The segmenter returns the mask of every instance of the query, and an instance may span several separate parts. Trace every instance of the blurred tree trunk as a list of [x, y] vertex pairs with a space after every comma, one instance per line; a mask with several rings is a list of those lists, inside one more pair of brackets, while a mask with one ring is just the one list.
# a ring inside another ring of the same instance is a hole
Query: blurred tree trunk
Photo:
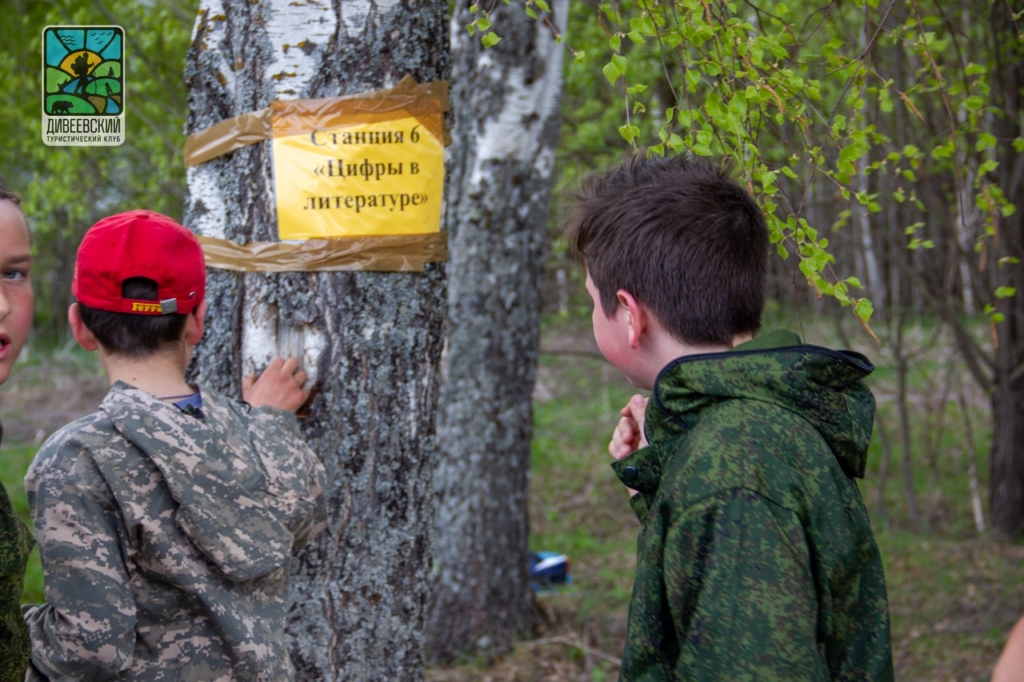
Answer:
[[[1017, 151], [1011, 141], [1024, 135], [1024, 45], [1017, 38], [1017, 29], [1007, 4], [996, 0], [983, 6], [968, 6], [978, 18], [980, 39], [975, 45], [985, 58], [993, 108], [990, 130], [998, 141], [990, 153], [999, 166], [982, 178], [990, 193], [995, 186], [1016, 209], [1010, 216], [978, 205], [972, 198], [976, 188], [976, 166], [961, 168], [962, 177], [955, 186], [956, 196], [943, 207], [940, 189], [931, 189], [929, 202], [954, 219], [945, 221], [946, 241], [953, 246], [921, 270], [921, 278], [926, 291], [953, 330], [958, 349], [973, 377], [990, 397], [993, 430], [990, 453], [990, 498], [993, 527], [1011, 537], [1024, 534], [1024, 268], [1020, 264], [1024, 259], [1024, 152]], [[978, 341], [971, 327], [969, 296], [1006, 318], [1000, 322], [990, 321], [990, 349]], [[966, 30], [969, 12], [960, 19]], [[950, 124], [941, 114], [937, 118], [942, 125]], [[957, 275], [967, 279], [955, 287]]]
[[[241, 377], [280, 353], [300, 356], [316, 391], [303, 426], [305, 436], [329, 469], [330, 528], [301, 553], [292, 575], [292, 602], [288, 635], [299, 680], [405, 680], [422, 678], [423, 632], [429, 587], [435, 421], [445, 299], [445, 267], [428, 265], [424, 273], [328, 273], [242, 274], [212, 270], [209, 277], [207, 334], [193, 367], [203, 385], [237, 396]], [[189, 134], [236, 115], [265, 108], [274, 99], [329, 97], [391, 87], [408, 73], [421, 83], [446, 79], [450, 67], [445, 3], [358, 0], [254, 3], [247, 0], [202, 0], [186, 68], [189, 97]], [[278, 240], [269, 143], [259, 143], [188, 170], [187, 224], [199, 234], [245, 242]]]
[[987, 273], [991, 291], [1003, 286], [1017, 289], [1014, 296], [991, 302], [1007, 319], [996, 326], [993, 377], [991, 396], [993, 427], [990, 472], [992, 518], [995, 527], [1006, 534], [1017, 535], [1024, 533], [1024, 269], [1018, 264], [1012, 267], [1002, 267], [1001, 259], [1011, 257], [1024, 261], [1024, 153], [1016, 151], [1011, 141], [1024, 135], [1024, 44], [1019, 39], [1019, 18], [1015, 23], [1010, 13], [1010, 3], [992, 2], [988, 35], [994, 59], [990, 76], [994, 101], [1002, 111], [994, 123], [994, 133], [1000, 142], [995, 148], [998, 187], [1017, 210], [1011, 216], [996, 216], [996, 233]]
[[[490, 16], [502, 41], [488, 50], [466, 32], [472, 0], [459, 1], [452, 24], [453, 55], [452, 106], [455, 113], [446, 224], [450, 237], [449, 290], [449, 325], [438, 426], [440, 457], [435, 483], [437, 503], [434, 582], [427, 633], [431, 659], [446, 661], [473, 651], [501, 649], [533, 630], [535, 611], [528, 569], [528, 478], [532, 424], [532, 397], [538, 353], [541, 306], [540, 277], [544, 266], [555, 148], [560, 126], [562, 45], [556, 44], [551, 27], [528, 18], [520, 7], [500, 7]], [[566, 0], [553, 2], [554, 20], [563, 27], [568, 9]]]

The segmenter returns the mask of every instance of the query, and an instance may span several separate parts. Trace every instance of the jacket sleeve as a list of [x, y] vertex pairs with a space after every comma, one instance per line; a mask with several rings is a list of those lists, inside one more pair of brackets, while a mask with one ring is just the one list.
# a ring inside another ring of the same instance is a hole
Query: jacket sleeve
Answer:
[[25, 481], [44, 572], [46, 603], [26, 610], [25, 618], [30, 630], [33, 667], [50, 679], [107, 680], [130, 668], [134, 653], [136, 608], [120, 547], [118, 517], [113, 496], [88, 453], [73, 445], [65, 444], [50, 465], [31, 469]]
[[647, 499], [642, 493], [639, 493], [630, 497], [629, 502], [631, 508], [641, 523], [643, 522], [647, 515], [649, 510], [649, 505]]
[[250, 429], [254, 429], [254, 440], [262, 444], [257, 450], [268, 477], [267, 493], [271, 504], [285, 515], [286, 523], [294, 538], [294, 547], [300, 547], [316, 537], [327, 526], [327, 509], [324, 491], [327, 485], [325, 468], [319, 458], [303, 439], [295, 415], [288, 411], [267, 407], [252, 409]]
[[29, 645], [28, 634], [19, 604], [22, 593], [26, 563], [33, 543], [29, 531], [15, 515], [5, 490], [0, 483], [0, 681], [22, 679], [29, 658]]
[[685, 508], [667, 528], [664, 544], [665, 597], [677, 637], [678, 655], [674, 662], [674, 678], [690, 680], [760, 679], [829, 679], [828, 670], [817, 644], [818, 607], [810, 554], [798, 515], [749, 490], [738, 488], [720, 492]]

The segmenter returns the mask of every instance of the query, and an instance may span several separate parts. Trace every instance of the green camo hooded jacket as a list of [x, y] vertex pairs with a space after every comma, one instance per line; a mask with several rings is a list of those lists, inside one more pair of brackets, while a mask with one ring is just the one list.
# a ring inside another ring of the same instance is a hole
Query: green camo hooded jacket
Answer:
[[629, 612], [627, 639], [620, 676], [621, 680], [812, 680], [887, 681], [893, 679], [887, 598], [882, 563], [854, 477], [863, 477], [873, 422], [874, 398], [862, 381], [874, 368], [862, 354], [803, 345], [795, 334], [774, 331], [728, 352], [680, 358], [661, 371], [646, 410], [644, 430], [650, 445], [611, 465], [623, 483], [640, 492], [631, 502], [643, 525], [638, 539], [637, 573]]

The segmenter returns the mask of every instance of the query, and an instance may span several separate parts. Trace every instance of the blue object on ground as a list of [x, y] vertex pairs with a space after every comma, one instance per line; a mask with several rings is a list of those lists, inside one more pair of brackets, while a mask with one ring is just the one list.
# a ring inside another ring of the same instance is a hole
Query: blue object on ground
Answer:
[[555, 585], [562, 585], [571, 584], [570, 565], [570, 560], [568, 556], [552, 552], [531, 552], [529, 556], [530, 560], [530, 574], [534, 591], [544, 591], [549, 590]]

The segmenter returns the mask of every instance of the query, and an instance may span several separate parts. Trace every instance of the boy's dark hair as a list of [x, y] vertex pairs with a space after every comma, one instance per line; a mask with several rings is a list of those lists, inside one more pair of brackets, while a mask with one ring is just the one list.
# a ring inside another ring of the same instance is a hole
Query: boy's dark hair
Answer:
[[643, 150], [628, 154], [618, 167], [586, 177], [573, 199], [564, 234], [569, 250], [586, 268], [599, 293], [603, 312], [610, 317], [618, 305], [616, 292], [622, 288], [644, 303], [675, 338], [691, 345], [730, 344], [735, 334], [758, 332], [764, 302], [769, 239], [764, 215], [750, 194], [732, 178], [732, 165], [728, 161], [686, 156], [645, 158]]
[[[105, 350], [115, 355], [132, 358], [144, 357], [180, 341], [187, 317], [185, 314], [145, 315], [111, 312], [91, 308], [80, 302], [79, 307], [82, 320]], [[158, 284], [153, 280], [141, 277], [126, 279], [122, 284], [122, 296], [128, 299], [158, 301]]]
[[20, 207], [21, 203], [20, 196], [9, 188], [2, 174], [0, 174], [0, 200], [8, 200]]

